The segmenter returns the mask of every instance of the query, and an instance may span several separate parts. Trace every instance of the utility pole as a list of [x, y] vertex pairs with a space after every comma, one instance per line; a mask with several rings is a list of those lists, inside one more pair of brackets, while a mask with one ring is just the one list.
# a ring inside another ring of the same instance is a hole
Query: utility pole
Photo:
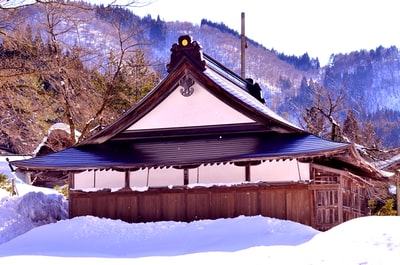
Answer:
[[[245, 51], [247, 47], [246, 43], [245, 26], [245, 14], [243, 11], [241, 14], [241, 77], [244, 79], [246, 79], [246, 75], [245, 70], [246, 64], [245, 55]], [[250, 163], [246, 163], [245, 168], [245, 181], [250, 182], [251, 180], [251, 168]]]
[[245, 27], [245, 14], [243, 11], [241, 14], [241, 76], [244, 80], [246, 78], [245, 69], [245, 52], [246, 46]]

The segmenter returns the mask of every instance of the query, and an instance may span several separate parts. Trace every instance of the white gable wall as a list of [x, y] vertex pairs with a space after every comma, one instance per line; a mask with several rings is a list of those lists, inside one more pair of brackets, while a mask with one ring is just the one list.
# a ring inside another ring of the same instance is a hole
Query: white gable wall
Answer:
[[254, 120], [250, 119], [221, 101], [198, 84], [193, 85], [194, 91], [191, 96], [183, 96], [180, 91], [182, 87], [178, 86], [172, 93], [145, 116], [127, 129], [129, 131], [148, 129], [168, 128], [200, 126], [215, 125], [240, 124], [243, 123], [254, 123]]
[[[280, 161], [264, 162], [259, 165], [251, 167], [251, 182], [258, 182], [262, 181], [269, 182], [302, 181], [310, 179], [309, 171], [309, 164], [305, 163], [300, 163], [295, 160], [290, 161]], [[232, 164], [218, 165], [201, 165], [200, 167], [189, 170], [189, 184], [220, 184], [241, 183], [245, 181], [245, 168], [236, 166]], [[130, 172], [130, 187], [153, 187], [177, 185], [183, 185], [183, 169], [168, 168], [158, 169], [151, 168], [140, 170]], [[100, 188], [120, 188], [124, 187], [125, 173], [111, 170], [97, 171], [86, 171], [75, 175], [75, 189]]]

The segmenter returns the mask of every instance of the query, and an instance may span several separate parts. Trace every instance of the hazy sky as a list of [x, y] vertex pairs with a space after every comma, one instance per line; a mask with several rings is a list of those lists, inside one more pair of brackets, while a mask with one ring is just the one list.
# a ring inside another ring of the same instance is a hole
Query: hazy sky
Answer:
[[[217, 23], [221, 22], [240, 33], [241, 29], [241, 13], [245, 12], [245, 32], [248, 37], [270, 49], [274, 49], [287, 55], [301, 55], [306, 52], [313, 58], [318, 57], [321, 65], [325, 65], [332, 53], [346, 53], [363, 49], [374, 49], [381, 45], [386, 48], [394, 45], [400, 48], [400, 10], [395, 0], [245, 0], [132, 0], [137, 2], [152, 2], [144, 7], [133, 8], [134, 13], [140, 16], [151, 15], [154, 19], [159, 15], [163, 21], [185, 21], [199, 24], [203, 18]], [[82, 0], [93, 3], [123, 3], [131, 0]], [[31, 2], [35, 0], [8, 0], [7, 5], [23, 2]], [[0, 0], [1, 3], [7, 0]]]
[[203, 18], [217, 23], [221, 22], [240, 33], [241, 29], [241, 13], [245, 12], [245, 32], [247, 36], [269, 49], [273, 48], [279, 52], [283, 52], [288, 55], [301, 55], [306, 52], [312, 57], [318, 57], [321, 65], [325, 65], [332, 53], [346, 53], [363, 49], [374, 49], [381, 45], [387, 47], [394, 45], [400, 48], [400, 11], [397, 7], [396, 0], [262, 0], [152, 0], [152, 4], [139, 8], [134, 8], [134, 13], [140, 16], [149, 14], [155, 19], [158, 14], [163, 21], [188, 21], [198, 25]]

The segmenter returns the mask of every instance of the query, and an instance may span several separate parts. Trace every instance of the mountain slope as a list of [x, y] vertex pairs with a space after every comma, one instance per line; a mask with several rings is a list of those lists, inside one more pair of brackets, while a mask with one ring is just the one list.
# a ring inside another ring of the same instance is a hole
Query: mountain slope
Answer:
[[[335, 113], [339, 122], [343, 123], [346, 118], [346, 110], [354, 109], [360, 125], [368, 121], [373, 121], [375, 130], [385, 147], [400, 147], [397, 127], [400, 115], [400, 93], [398, 88], [400, 83], [400, 56], [397, 47], [386, 48], [382, 47], [369, 51], [356, 51], [349, 54], [338, 54], [333, 56], [330, 65], [320, 67], [317, 58], [309, 58], [307, 53], [300, 57], [288, 55], [267, 49], [253, 40], [247, 38], [246, 61], [246, 77], [251, 78], [261, 86], [268, 106], [295, 124], [301, 124], [303, 112], [313, 104], [308, 91], [304, 90], [305, 83], [309, 84], [316, 82], [328, 90], [329, 94], [335, 96], [340, 87], [347, 93], [340, 113]], [[89, 70], [100, 64], [102, 59], [117, 50], [119, 44], [114, 33], [117, 24], [125, 31], [136, 30], [135, 40], [138, 48], [144, 51], [153, 71], [159, 72], [163, 76], [167, 75], [165, 69], [170, 57], [170, 49], [180, 35], [189, 34], [202, 45], [204, 52], [216, 59], [236, 73], [240, 74], [240, 35], [223, 24], [218, 24], [205, 20], [199, 26], [186, 22], [168, 22], [146, 16], [142, 18], [125, 9], [91, 5], [80, 3], [84, 8], [77, 6], [76, 12], [71, 12], [68, 17], [60, 18], [60, 24], [73, 21], [74, 29], [65, 33], [58, 31], [58, 36], [66, 53], [70, 53], [75, 49], [83, 49], [87, 51], [82, 61]], [[0, 117], [2, 121], [18, 120], [18, 126], [25, 128], [21, 133], [15, 136], [9, 132], [17, 129], [13, 123], [7, 122], [8, 130], [0, 130], [1, 139], [0, 144], [20, 152], [32, 152], [51, 125], [57, 122], [66, 122], [56, 114], [61, 108], [55, 105], [55, 98], [47, 98], [48, 108], [38, 105], [38, 112], [31, 113], [32, 108], [26, 109], [20, 107], [33, 100], [25, 98], [32, 96], [22, 90], [16, 91], [8, 89], [7, 82], [16, 82], [16, 79], [4, 79], [0, 81], [2, 94], [7, 100], [2, 102]], [[46, 18], [43, 8], [36, 4], [23, 8], [12, 14], [12, 21], [21, 28], [30, 24], [33, 37], [38, 31], [45, 43], [50, 39], [42, 25]], [[85, 98], [77, 98], [75, 103], [81, 107], [81, 113], [85, 113], [85, 102], [91, 102], [87, 107], [93, 108], [97, 102], [93, 94]], [[10, 109], [10, 101], [17, 97], [19, 107], [18, 112], [25, 115], [15, 116]], [[6, 10], [0, 10], [0, 22], [6, 22]], [[6, 76], [9, 65], [4, 65], [0, 69], [0, 75]], [[12, 35], [16, 33], [11, 26], [8, 34]], [[47, 109], [48, 113], [40, 113], [40, 109]], [[42, 95], [42, 91], [37, 91], [36, 98]], [[104, 68], [97, 67], [95, 71], [104, 71]], [[4, 58], [10, 55], [0, 52]], [[31, 82], [44, 81], [32, 79]], [[29, 134], [35, 136], [28, 139]]]

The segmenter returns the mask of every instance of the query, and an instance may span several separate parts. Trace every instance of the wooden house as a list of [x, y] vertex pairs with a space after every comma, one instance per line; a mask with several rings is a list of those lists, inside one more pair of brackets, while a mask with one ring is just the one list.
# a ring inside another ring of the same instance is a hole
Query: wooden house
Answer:
[[181, 36], [171, 49], [170, 62], [167, 66], [168, 75], [144, 98], [112, 124], [93, 136], [70, 148], [54, 153], [15, 162], [11, 164], [25, 171], [38, 172], [62, 172], [69, 177], [69, 217], [91, 215], [123, 220], [129, 222], [142, 222], [168, 220], [185, 221], [236, 217], [242, 215], [260, 215], [295, 221], [324, 231], [347, 220], [369, 214], [367, 203], [371, 184], [369, 180], [383, 178], [380, 172], [361, 158], [353, 144], [328, 141], [315, 136], [288, 122], [265, 106], [259, 85], [240, 77], [203, 52], [201, 46], [189, 36]]

